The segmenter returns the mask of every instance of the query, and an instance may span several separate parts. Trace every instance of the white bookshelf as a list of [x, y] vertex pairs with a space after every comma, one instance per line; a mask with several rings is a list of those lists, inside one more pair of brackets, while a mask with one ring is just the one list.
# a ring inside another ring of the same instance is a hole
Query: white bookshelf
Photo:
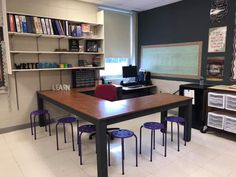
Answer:
[[[9, 32], [6, 25], [6, 28], [4, 30], [4, 34], [7, 34], [5, 39], [7, 47], [6, 53], [7, 51], [8, 65], [8, 74], [12, 74], [14, 72], [18, 72], [20, 69], [14, 69], [15, 64], [20, 64], [20, 62], [25, 63], [21, 61], [15, 55], [19, 54], [26, 56], [31, 54], [39, 56], [36, 57], [38, 61], [31, 61], [41, 63], [39, 55], [43, 54], [46, 55], [58, 55], [58, 60], [57, 64], [60, 64], [63, 59], [63, 55], [78, 55], [77, 59], [80, 60], [80, 59], [84, 60], [89, 63], [96, 57], [100, 59], [101, 66], [97, 67], [94, 67], [94, 69], [99, 69], [104, 68], [104, 30], [102, 22], [104, 21], [100, 18], [103, 18], [103, 12], [98, 12], [97, 17], [97, 23], [91, 23], [84, 21], [76, 21], [68, 19], [50, 17], [48, 16], [42, 16], [33, 14], [13, 12], [5, 9], [4, 18], [5, 24], [7, 23], [7, 14], [21, 15], [46, 18], [52, 19], [65, 20], [69, 21], [71, 23], [80, 24], [85, 23], [83, 24], [88, 24], [93, 28], [95, 33], [90, 36], [81, 36], [81, 37], [62, 35], [52, 35], [31, 33], [17, 32]], [[68, 50], [69, 46], [69, 39], [76, 39], [80, 41], [84, 47], [84, 51], [86, 46], [86, 41], [89, 40], [89, 41], [94, 40], [98, 41], [99, 48], [100, 48], [99, 52], [86, 52], [86, 51], [73, 52]], [[57, 40], [58, 46], [52, 49], [41, 50], [39, 41], [43, 41], [43, 40], [48, 42], [49, 47], [51, 42]], [[16, 41], [29, 41], [36, 40], [36, 49], [28, 49], [27, 45], [31, 45], [29, 44], [23, 45]], [[46, 69], [33, 69], [33, 71], [44, 71], [44, 70], [48, 71], [53, 70], [51, 71], [58, 70], [66, 70], [65, 68], [61, 69], [62, 68], [48, 68]], [[62, 45], [63, 42], [68, 44], [66, 51], [53, 51], [59, 49], [65, 49], [65, 45]], [[80, 69], [82, 68], [73, 64], [73, 69]], [[21, 69], [23, 71], [31, 71], [31, 69]], [[25, 48], [18, 48], [18, 46], [25, 46]], [[85, 66], [84, 69], [88, 69]], [[70, 64], [70, 63], [64, 62]]]

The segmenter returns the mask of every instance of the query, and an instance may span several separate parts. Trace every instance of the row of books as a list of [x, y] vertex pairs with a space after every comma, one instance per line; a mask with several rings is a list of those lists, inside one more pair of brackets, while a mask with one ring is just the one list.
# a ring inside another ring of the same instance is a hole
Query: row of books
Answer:
[[8, 14], [8, 30], [11, 32], [36, 33], [35, 34], [57, 35], [61, 35], [72, 36], [81, 37], [85, 35], [87, 36], [92, 33], [91, 31], [90, 24], [69, 24], [69, 21], [65, 20], [51, 19], [47, 18], [43, 18], [32, 16], [28, 16], [12, 14]]

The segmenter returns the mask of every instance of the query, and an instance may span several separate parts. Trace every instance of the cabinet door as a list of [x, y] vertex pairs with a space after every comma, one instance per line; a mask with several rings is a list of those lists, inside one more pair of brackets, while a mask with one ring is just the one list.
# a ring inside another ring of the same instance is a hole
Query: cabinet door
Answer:
[[211, 112], [208, 113], [208, 119], [207, 124], [210, 128], [211, 127], [219, 129], [221, 129], [222, 131], [223, 127], [224, 115], [219, 114]]
[[218, 108], [224, 109], [225, 105], [225, 96], [226, 95], [212, 92], [209, 92], [208, 95], [208, 106]]
[[227, 110], [236, 111], [236, 96], [234, 95], [226, 95], [225, 98], [226, 102], [225, 100], [225, 107]]

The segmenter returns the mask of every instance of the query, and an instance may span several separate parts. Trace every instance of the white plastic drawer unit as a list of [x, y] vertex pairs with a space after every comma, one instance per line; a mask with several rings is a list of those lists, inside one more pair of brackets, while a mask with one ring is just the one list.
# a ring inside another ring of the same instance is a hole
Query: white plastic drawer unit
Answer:
[[209, 112], [208, 115], [208, 119], [207, 124], [210, 128], [211, 127], [219, 129], [223, 129], [224, 115], [218, 114], [219, 113]]
[[218, 108], [224, 109], [225, 105], [225, 96], [226, 95], [212, 92], [209, 92], [208, 95], [208, 106]]
[[225, 109], [233, 111], [236, 111], [236, 95], [225, 95]]
[[224, 119], [224, 130], [229, 132], [236, 133], [236, 115], [235, 117], [231, 116], [225, 116]]

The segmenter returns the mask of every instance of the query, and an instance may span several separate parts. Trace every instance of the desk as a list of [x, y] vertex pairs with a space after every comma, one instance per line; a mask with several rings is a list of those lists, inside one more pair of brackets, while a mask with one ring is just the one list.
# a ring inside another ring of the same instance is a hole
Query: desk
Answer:
[[168, 94], [159, 94], [151, 95], [123, 100], [120, 100], [112, 102], [101, 99], [88, 95], [79, 92], [86, 90], [77, 89], [73, 89], [70, 91], [41, 91], [37, 93], [38, 101], [38, 108], [43, 110], [43, 102], [44, 100], [56, 105], [74, 114], [75, 115], [96, 125], [96, 137], [97, 165], [97, 171], [98, 177], [108, 177], [107, 160], [107, 137], [106, 133], [107, 125], [124, 121], [137, 118], [146, 115], [158, 112], [161, 112], [161, 121], [164, 122], [164, 119], [167, 115], [167, 110], [178, 107], [183, 111], [186, 121], [186, 125], [184, 130], [186, 134], [187, 132], [186, 140], [189, 141], [191, 140], [191, 130], [192, 108], [192, 99], [188, 97], [181, 96]]

